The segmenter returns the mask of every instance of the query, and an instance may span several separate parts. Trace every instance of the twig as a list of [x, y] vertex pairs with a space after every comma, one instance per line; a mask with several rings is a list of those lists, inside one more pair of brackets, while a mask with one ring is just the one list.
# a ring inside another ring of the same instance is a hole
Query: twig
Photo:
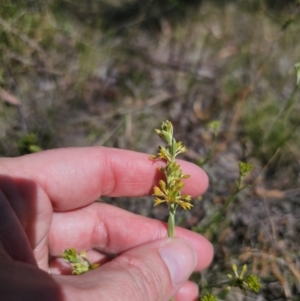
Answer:
[[20, 106], [21, 104], [18, 98], [13, 95], [5, 90], [1, 87], [0, 88], [0, 99], [1, 99], [6, 102], [12, 105], [16, 106]]

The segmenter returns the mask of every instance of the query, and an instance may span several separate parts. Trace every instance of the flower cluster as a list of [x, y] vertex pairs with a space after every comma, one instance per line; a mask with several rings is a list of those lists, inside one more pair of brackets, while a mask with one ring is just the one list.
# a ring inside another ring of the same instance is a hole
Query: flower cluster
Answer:
[[180, 165], [176, 163], [175, 158], [178, 154], [182, 153], [187, 151], [187, 149], [181, 142], [177, 142], [173, 136], [173, 127], [171, 121], [166, 121], [162, 123], [161, 130], [156, 129], [156, 133], [168, 144], [164, 147], [160, 146], [157, 156], [151, 156], [151, 159], [161, 159], [166, 161], [166, 166], [161, 166], [158, 168], [160, 172], [164, 174], [165, 180], [159, 180], [159, 186], [155, 186], [153, 195], [155, 196], [155, 206], [165, 202], [170, 206], [175, 206], [179, 205], [185, 210], [191, 209], [192, 206], [191, 201], [191, 196], [187, 195], [181, 195], [181, 192], [184, 186], [182, 179], [186, 179], [189, 178], [189, 175], [183, 174]]
[[96, 269], [99, 265], [100, 264], [91, 264], [89, 260], [87, 259], [85, 250], [80, 252], [82, 253], [78, 254], [74, 248], [70, 248], [72, 249], [66, 249], [62, 254], [62, 258], [63, 258], [68, 262], [72, 264], [72, 273], [75, 275], [79, 275], [84, 273], [90, 270]]
[[252, 169], [253, 167], [251, 163], [248, 163], [240, 161], [239, 164], [239, 172], [241, 177], [245, 177]]
[[205, 294], [202, 298], [201, 296], [201, 301], [217, 301], [217, 299], [215, 295], [211, 293], [209, 293]]
[[242, 271], [239, 276], [237, 270], [237, 266], [233, 263], [232, 267], [234, 274], [235, 275], [228, 274], [227, 276], [229, 277], [230, 281], [229, 288], [230, 290], [230, 287], [238, 287], [246, 293], [249, 290], [253, 290], [251, 291], [257, 292], [260, 290], [261, 286], [259, 278], [253, 274], [249, 274], [246, 278], [245, 275], [247, 271], [247, 265], [243, 265]]

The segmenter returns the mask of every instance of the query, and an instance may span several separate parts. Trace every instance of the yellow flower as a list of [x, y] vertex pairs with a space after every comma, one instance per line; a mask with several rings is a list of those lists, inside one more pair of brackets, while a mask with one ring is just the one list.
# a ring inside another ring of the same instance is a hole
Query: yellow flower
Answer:
[[245, 292], [247, 292], [247, 290], [251, 290], [255, 292], [259, 291], [261, 287], [260, 280], [256, 275], [250, 274], [249, 276], [245, 277], [245, 275], [247, 271], [247, 265], [242, 266], [242, 271], [239, 275], [237, 271], [237, 266], [233, 263], [232, 268], [234, 275], [230, 274], [226, 275], [230, 278], [230, 283], [229, 288], [232, 287], [238, 287]]
[[154, 191], [153, 196], [155, 196], [155, 201], [154, 206], [156, 206], [162, 203], [166, 202], [169, 207], [172, 204], [176, 204], [180, 206], [185, 210], [187, 210], [191, 209], [193, 205], [189, 202], [191, 202], [191, 197], [188, 195], [180, 195], [177, 189], [179, 184], [180, 188], [183, 184], [181, 181], [177, 183], [172, 186], [173, 189], [168, 189], [166, 184], [165, 181], [161, 180], [159, 182], [160, 187], [156, 186], [154, 187]]

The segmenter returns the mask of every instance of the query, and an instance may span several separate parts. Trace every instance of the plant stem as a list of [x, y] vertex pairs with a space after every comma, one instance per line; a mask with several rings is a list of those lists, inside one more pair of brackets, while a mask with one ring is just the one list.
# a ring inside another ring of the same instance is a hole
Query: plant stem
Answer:
[[[176, 204], [172, 204], [169, 206], [169, 210], [168, 227], [168, 237], [172, 238], [174, 237], [175, 227], [175, 220], [176, 208]], [[170, 301], [174, 301], [175, 299], [173, 296], [170, 300]]]
[[[168, 228], [168, 237], [174, 238], [175, 222], [176, 207], [177, 207], [175, 203], [169, 205], [169, 209]], [[172, 134], [171, 142], [169, 145], [170, 150], [171, 154], [171, 159], [170, 163], [175, 162], [175, 154], [176, 148], [175, 150], [176, 144], [175, 140], [173, 136], [173, 131]], [[167, 180], [168, 186], [170, 185], [169, 180], [168, 178]], [[167, 167], [165, 168], [168, 168], [168, 164]]]
[[[174, 238], [175, 226], [175, 219], [176, 209], [177, 207], [175, 203], [174, 203], [169, 206], [169, 210], [168, 227], [168, 237]], [[172, 143], [170, 146], [172, 156], [171, 161], [172, 162], [176, 161], [175, 160], [175, 154], [174, 149], [176, 144], [173, 137], [172, 138]], [[169, 300], [171, 301], [175, 301], [175, 298], [173, 297]]]
[[[171, 122], [168, 120], [162, 123], [161, 129], [155, 129], [156, 133], [168, 144], [164, 147], [160, 145], [158, 155], [154, 156], [151, 156], [151, 159], [163, 159], [167, 165], [164, 167], [159, 167], [160, 172], [164, 173], [165, 179], [159, 180], [159, 186], [154, 186], [155, 206], [164, 202], [167, 203], [169, 212], [168, 225], [168, 237], [172, 239], [175, 235], [175, 218], [176, 210], [179, 204], [184, 210], [191, 209], [191, 196], [187, 195], [181, 195], [181, 191], [184, 185], [181, 179], [187, 179], [190, 175], [183, 174], [179, 164], [177, 164], [175, 159], [177, 155], [188, 150], [186, 148], [181, 142], [176, 140], [173, 136], [173, 127]], [[169, 300], [174, 301], [174, 297]]]
[[211, 225], [219, 222], [224, 218], [226, 210], [231, 203], [235, 200], [237, 196], [241, 191], [247, 187], [249, 187], [248, 185], [242, 186], [242, 181], [243, 183], [244, 176], [240, 175], [236, 183], [236, 188], [234, 192], [230, 194], [230, 195], [226, 201], [223, 208], [218, 212], [216, 216], [215, 216], [201, 229], [201, 233], [205, 233], [209, 228]]
[[173, 238], [174, 236], [175, 224], [175, 220], [176, 208], [175, 204], [171, 204], [169, 208], [169, 212], [168, 225], [168, 237], [169, 237]]
[[228, 285], [232, 282], [229, 280], [227, 280], [216, 284], [208, 285], [201, 287], [202, 290], [207, 289], [219, 287], [223, 287], [224, 285]]

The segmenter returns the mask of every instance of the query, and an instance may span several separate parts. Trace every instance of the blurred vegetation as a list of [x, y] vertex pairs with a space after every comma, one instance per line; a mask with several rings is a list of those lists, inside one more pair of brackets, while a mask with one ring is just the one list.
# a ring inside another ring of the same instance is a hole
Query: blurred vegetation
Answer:
[[21, 155], [26, 154], [28, 154], [38, 152], [42, 150], [38, 145], [38, 140], [37, 136], [33, 133], [30, 133], [20, 138], [18, 145], [19, 150]]
[[[184, 227], [197, 229], [200, 219], [205, 220], [223, 208], [237, 178], [239, 161], [252, 162], [254, 169], [245, 181], [253, 188], [243, 190], [228, 208], [219, 227], [209, 228], [205, 234], [214, 243], [216, 254], [212, 268], [195, 278], [202, 285], [221, 279], [231, 268], [232, 263], [246, 264], [263, 279], [263, 289], [259, 296], [260, 300], [300, 300], [300, 259], [298, 242], [300, 238], [300, 188], [299, 120], [300, 106], [295, 66], [300, 60], [299, 27], [300, 2], [293, 0], [213, 0], [167, 0], [163, 1], [107, 0], [72, 1], [60, 0], [0, 0], [0, 156], [16, 156], [44, 149], [73, 146], [101, 145], [154, 153], [160, 142], [152, 131], [165, 119], [172, 120], [178, 137], [189, 149], [185, 159], [202, 164], [210, 178], [210, 188], [200, 201], [195, 201], [194, 210], [189, 213], [183, 212], [179, 219]], [[137, 213], [161, 219], [167, 219], [168, 210], [153, 208], [153, 201], [150, 197], [142, 200], [105, 198], [109, 202]], [[233, 298], [220, 292], [221, 299], [243, 298], [233, 291]], [[220, 126], [217, 132], [210, 125], [214, 119]]]

